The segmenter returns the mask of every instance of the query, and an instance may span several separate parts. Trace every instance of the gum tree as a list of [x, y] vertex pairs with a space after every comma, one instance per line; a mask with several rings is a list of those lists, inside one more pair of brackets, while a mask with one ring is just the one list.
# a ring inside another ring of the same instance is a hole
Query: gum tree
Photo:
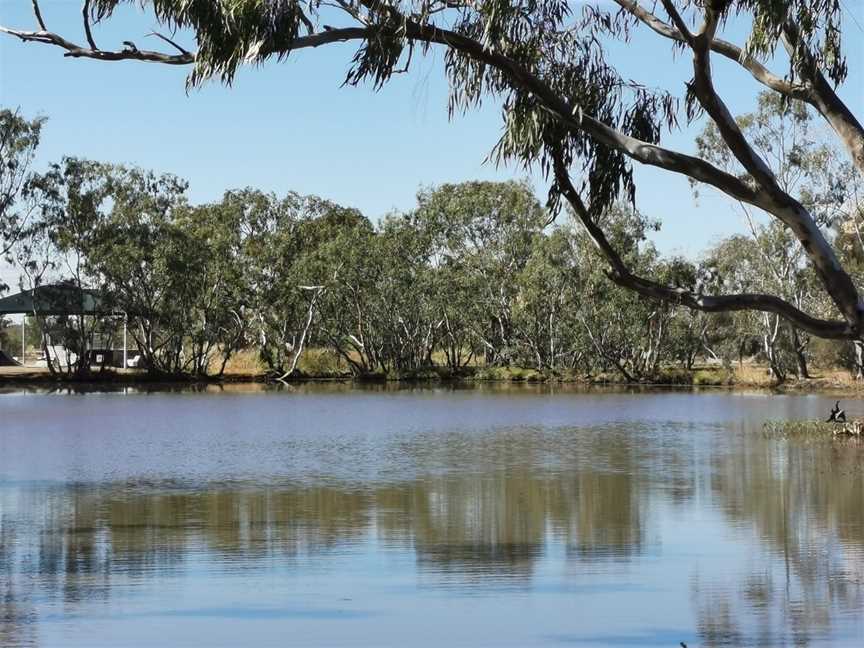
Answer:
[[366, 220], [359, 213], [314, 196], [302, 196], [291, 191], [282, 199], [249, 188], [226, 193], [221, 204], [223, 208], [236, 214], [235, 218], [242, 223], [242, 253], [241, 262], [244, 267], [244, 281], [249, 294], [249, 302], [246, 311], [251, 337], [257, 341], [261, 357], [273, 375], [284, 379], [294, 373], [313, 333], [328, 280], [335, 272], [315, 262], [317, 250], [324, 242], [336, 237], [341, 229], [349, 229]]
[[575, 333], [576, 327], [571, 316], [581, 308], [582, 279], [581, 275], [584, 269], [580, 266], [570, 228], [558, 228], [550, 233], [536, 235], [531, 245], [531, 254], [515, 281], [518, 292], [513, 314], [514, 330], [529, 361], [540, 370], [557, 371], [579, 365], [586, 346]]
[[[492, 98], [501, 104], [505, 132], [493, 153], [495, 159], [539, 166], [551, 176], [550, 206], [568, 202], [607, 261], [611, 280], [640, 294], [710, 312], [752, 310], [777, 314], [807, 333], [827, 338], [859, 339], [864, 331], [864, 307], [856, 286], [811, 211], [787, 191], [733, 117], [711, 72], [718, 57], [742, 67], [760, 87], [812, 106], [831, 127], [859, 172], [864, 171], [864, 128], [835, 91], [848, 75], [842, 44], [843, 0], [626, 0], [614, 0], [618, 9], [588, 5], [575, 12], [567, 0], [106, 0], [83, 0], [83, 43], [53, 32], [37, 0], [32, 0], [36, 29], [1, 28], [18, 39], [60, 47], [67, 57], [114, 61], [133, 60], [192, 66], [188, 81], [193, 87], [213, 77], [229, 84], [239, 66], [288, 57], [292, 51], [351, 41], [358, 45], [345, 80], [349, 85], [369, 81], [377, 88], [433, 48], [443, 49], [451, 91], [450, 112], [466, 110]], [[796, 237], [831, 304], [829, 313], [807, 313], [779, 295], [763, 293], [710, 293], [638, 275], [625, 261], [627, 251], [616, 249], [598, 222], [599, 216], [621, 196], [634, 200], [633, 163], [652, 166], [708, 186], [771, 216]], [[654, 90], [629, 80], [630, 74], [613, 66], [604, 48], [610, 40], [627, 40], [634, 29], [648, 30], [691, 61], [693, 74], [680, 101], [669, 90]], [[92, 25], [109, 19], [121, 4], [140, 4], [151, 9], [165, 32], [155, 34], [164, 50], [141, 49], [130, 40], [120, 49], [102, 49]], [[667, 148], [660, 143], [662, 133], [682, 119], [693, 120], [703, 116], [713, 124], [742, 172], [729, 173], [704, 158]], [[729, 23], [747, 25], [748, 36], [737, 44], [722, 37]], [[183, 47], [178, 40], [193, 39], [195, 47]]]
[[[783, 190], [804, 205], [820, 227], [826, 229], [847, 220], [857, 174], [829, 142], [825, 142], [812, 113], [804, 102], [787, 100], [769, 92], [759, 94], [757, 111], [736, 117], [736, 123], [769, 166]], [[746, 247], [755, 255], [746, 279], [754, 289], [774, 293], [802, 310], [825, 310], [819, 303], [823, 295], [815, 287], [813, 273], [805, 262], [805, 251], [790, 231], [777, 221], [760, 219], [748, 205], [739, 202], [736, 206], [747, 224], [755, 245]], [[794, 359], [799, 378], [808, 378], [807, 358], [808, 336], [792, 324], [786, 327], [788, 336], [781, 333], [781, 317], [772, 313], [761, 313], [759, 318], [763, 326], [764, 351], [776, 377], [782, 380], [781, 363], [774, 360], [779, 354], [779, 341], [787, 337]], [[703, 158], [732, 173], [740, 172], [740, 167], [725, 144], [716, 126], [709, 123], [697, 139], [697, 150]], [[740, 248], [739, 263], [748, 263], [746, 251]], [[847, 261], [844, 266], [854, 278], [855, 266]], [[837, 248], [842, 260], [842, 245]]]
[[[29, 175], [24, 195], [25, 208], [18, 212], [15, 235], [5, 259], [16, 266], [19, 273], [19, 289], [34, 290], [49, 284], [63, 284], [70, 290], [79, 291], [90, 286], [94, 279], [87, 262], [87, 252], [94, 240], [94, 231], [101, 215], [100, 207], [108, 195], [103, 181], [104, 165], [66, 156], [59, 163], [51, 164], [46, 173]], [[88, 358], [98, 335], [105, 332], [103, 317], [80, 313], [49, 315], [34, 311], [26, 315], [35, 321], [40, 332], [40, 345], [51, 373], [87, 374], [90, 370]], [[57, 353], [64, 349], [65, 358]]]
[[[3, 108], [0, 112], [0, 259], [7, 258], [13, 246], [27, 226], [35, 205], [31, 199], [36, 179], [31, 167], [40, 138], [41, 130], [45, 120], [41, 118], [27, 120], [16, 111]], [[0, 292], [5, 288], [0, 281]]]
[[[110, 295], [114, 309], [128, 314], [130, 335], [150, 370], [178, 374], [183, 366], [183, 335], [193, 327], [189, 319], [189, 306], [197, 286], [193, 271], [200, 256], [201, 244], [192, 245], [189, 237], [176, 226], [177, 214], [188, 208], [185, 181], [172, 175], [159, 175], [139, 169], [77, 160], [71, 161], [85, 171], [88, 193], [78, 190], [76, 200], [66, 202], [82, 211], [74, 231], [78, 236], [69, 237], [84, 271], [80, 285], [100, 286], [105, 294]], [[79, 174], [72, 176], [80, 186]], [[49, 225], [49, 233], [58, 227]]]
[[[518, 278], [532, 254], [532, 244], [549, 217], [525, 182], [505, 182], [468, 182], [457, 184], [448, 184], [418, 193], [418, 207], [413, 216], [416, 225], [429, 235], [436, 267], [442, 269], [443, 278], [452, 280], [450, 286], [441, 286], [445, 293], [441, 296], [447, 303], [441, 307], [443, 337], [450, 340], [461, 337], [473, 347], [482, 346], [487, 364], [506, 365], [511, 361], [517, 337], [513, 317], [518, 291]], [[452, 335], [462, 318], [471, 336]], [[459, 301], [460, 313], [453, 312], [454, 301]]]
[[[602, 254], [595, 246], [590, 236], [583, 232], [578, 232], [575, 237], [576, 255], [579, 260], [580, 284], [580, 305], [574, 309], [579, 325], [603, 370], [612, 369], [628, 382], [632, 382], [655, 376], [661, 362], [669, 352], [669, 337], [670, 327], [677, 305], [669, 301], [633, 300], [631, 293], [618, 286], [610, 286], [602, 271]], [[670, 285], [681, 285], [682, 274], [677, 263], [667, 264], [660, 262], [656, 249], [647, 240], [647, 234], [659, 226], [625, 204], [618, 204], [607, 210], [599, 221], [614, 247], [628, 251], [623, 262], [645, 275], [667, 279]]]

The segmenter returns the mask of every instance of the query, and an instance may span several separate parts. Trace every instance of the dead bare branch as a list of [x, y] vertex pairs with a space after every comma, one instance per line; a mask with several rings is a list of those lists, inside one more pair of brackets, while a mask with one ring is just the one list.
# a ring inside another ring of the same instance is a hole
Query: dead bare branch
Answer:
[[150, 36], [154, 36], [160, 39], [169, 44], [178, 50], [182, 54], [191, 56], [190, 52], [181, 46], [173, 40], [158, 32], [154, 31], [147, 35]]
[[89, 58], [104, 61], [113, 61], [132, 60], [152, 62], [171, 65], [185, 65], [193, 63], [195, 59], [194, 54], [187, 54], [171, 55], [160, 52], [128, 48], [120, 51], [111, 51], [101, 50], [84, 47], [70, 41], [55, 33], [43, 30], [39, 31], [31, 31], [12, 29], [0, 25], [0, 32], [8, 34], [26, 42], [37, 42], [56, 46], [66, 50], [65, 57], [78, 58]]

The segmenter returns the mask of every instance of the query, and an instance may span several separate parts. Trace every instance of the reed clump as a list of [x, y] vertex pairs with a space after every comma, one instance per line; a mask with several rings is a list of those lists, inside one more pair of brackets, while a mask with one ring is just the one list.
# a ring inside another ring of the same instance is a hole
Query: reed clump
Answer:
[[763, 431], [768, 438], [817, 438], [822, 437], [826, 439], [831, 439], [838, 424], [815, 420], [797, 420], [793, 421], [769, 421], [764, 424]]
[[814, 420], [799, 420], [795, 421], [769, 421], [764, 424], [763, 432], [767, 438], [805, 439], [828, 440], [839, 437], [852, 437], [861, 438], [863, 424], [859, 421], [851, 421], [847, 423], [829, 422]]

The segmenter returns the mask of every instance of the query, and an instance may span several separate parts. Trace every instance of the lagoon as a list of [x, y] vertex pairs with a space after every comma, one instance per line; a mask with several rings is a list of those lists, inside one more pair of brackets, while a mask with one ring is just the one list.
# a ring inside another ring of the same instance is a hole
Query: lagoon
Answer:
[[[255, 386], [49, 393], [10, 391], [0, 394], [0, 646], [126, 647], [151, 646], [679, 646], [861, 646], [864, 639], [864, 447], [849, 440], [773, 438], [762, 431], [765, 420], [824, 417], [834, 400], [826, 396], [712, 391], [589, 390], [530, 385], [468, 388], [310, 385], [278, 390]], [[846, 401], [849, 415], [864, 415], [864, 403]]]

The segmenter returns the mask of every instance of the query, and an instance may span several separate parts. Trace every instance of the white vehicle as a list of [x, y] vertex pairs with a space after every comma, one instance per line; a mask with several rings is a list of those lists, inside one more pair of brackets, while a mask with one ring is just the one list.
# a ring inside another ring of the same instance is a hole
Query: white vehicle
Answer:
[[142, 363], [142, 357], [139, 353], [134, 356], [129, 358], [126, 364], [127, 368], [139, 368]]

